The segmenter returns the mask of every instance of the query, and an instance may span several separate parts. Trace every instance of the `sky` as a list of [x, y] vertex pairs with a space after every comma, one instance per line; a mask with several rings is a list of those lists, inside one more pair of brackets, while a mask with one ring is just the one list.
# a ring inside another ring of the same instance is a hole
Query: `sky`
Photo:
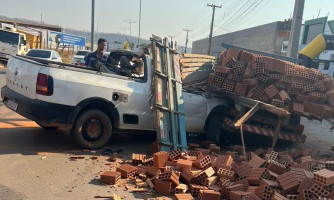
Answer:
[[[213, 9], [206, 4], [212, 4], [223, 7], [215, 9], [215, 19], [213, 31], [214, 36], [277, 21], [283, 21], [293, 16], [294, 0], [187, 0], [142, 0], [141, 29], [141, 38], [149, 39], [152, 33], [161, 37], [170, 36], [174, 36], [179, 45], [184, 45], [186, 41], [186, 29], [193, 30], [189, 32], [189, 41], [188, 46], [191, 46], [192, 41], [208, 37]], [[91, 22], [91, 0], [0, 0], [0, 14], [12, 18], [23, 18], [38, 21], [42, 21], [49, 24], [57, 25], [67, 28], [90, 31]], [[131, 27], [131, 36], [138, 36], [139, 24], [139, 14], [140, 0], [95, 0], [95, 31], [102, 32], [125, 33], [130, 35], [130, 20], [135, 21]], [[303, 21], [319, 17], [328, 16], [329, 21], [334, 19], [334, 0], [305, 0]]]

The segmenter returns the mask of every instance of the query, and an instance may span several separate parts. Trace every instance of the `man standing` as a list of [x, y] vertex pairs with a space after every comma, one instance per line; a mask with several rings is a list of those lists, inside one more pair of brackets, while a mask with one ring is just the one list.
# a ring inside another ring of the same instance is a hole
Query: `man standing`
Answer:
[[98, 46], [96, 51], [87, 55], [84, 59], [85, 61], [85, 66], [89, 67], [93, 69], [95, 69], [95, 66], [97, 62], [105, 62], [107, 58], [107, 56], [102, 54], [107, 44], [107, 40], [103, 38], [100, 38], [98, 41]]

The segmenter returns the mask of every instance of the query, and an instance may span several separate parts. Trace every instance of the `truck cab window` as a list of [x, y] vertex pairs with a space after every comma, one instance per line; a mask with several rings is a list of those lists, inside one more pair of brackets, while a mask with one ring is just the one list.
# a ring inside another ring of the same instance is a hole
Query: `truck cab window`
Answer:
[[124, 76], [142, 79], [145, 75], [145, 58], [146, 57], [137, 55], [131, 52], [126, 51], [124, 52], [111, 52], [105, 64], [106, 67], [111, 71], [119, 75]]
[[20, 38], [20, 45], [25, 45], [26, 43], [25, 38], [24, 40], [24, 36], [21, 35]]

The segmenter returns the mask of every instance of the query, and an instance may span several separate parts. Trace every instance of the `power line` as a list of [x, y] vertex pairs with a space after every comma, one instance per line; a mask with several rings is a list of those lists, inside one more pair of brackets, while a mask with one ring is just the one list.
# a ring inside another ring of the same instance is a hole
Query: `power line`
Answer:
[[218, 29], [222, 30], [218, 32], [217, 35], [222, 32], [224, 31], [223, 27], [227, 27], [231, 28], [233, 26], [237, 24], [250, 14], [250, 13], [254, 11], [254, 9], [258, 7], [260, 4], [262, 0], [256, 0], [254, 1], [249, 1], [242, 5], [233, 15], [220, 26], [215, 30], [216, 33]]
[[208, 4], [206, 5], [213, 8], [212, 18], [210, 31], [209, 40], [208, 49], [208, 53], [206, 54], [210, 55], [211, 51], [211, 44], [212, 38], [213, 26], [214, 22], [215, 8], [222, 8], [222, 6], [218, 6], [213, 4], [210, 5]]
[[184, 53], [187, 53], [187, 49], [188, 39], [188, 32], [191, 31], [193, 31], [189, 29], [185, 29], [183, 30], [187, 32], [186, 40], [185, 49]]

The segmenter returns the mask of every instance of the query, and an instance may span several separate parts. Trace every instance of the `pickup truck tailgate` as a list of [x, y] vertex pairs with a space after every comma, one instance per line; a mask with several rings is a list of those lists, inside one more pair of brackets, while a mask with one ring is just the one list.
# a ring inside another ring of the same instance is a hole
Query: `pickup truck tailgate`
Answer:
[[36, 84], [38, 73], [42, 66], [42, 64], [31, 60], [16, 56], [11, 56], [9, 59], [7, 66], [6, 73], [6, 84], [8, 88], [22, 95], [31, 99], [36, 99]]

